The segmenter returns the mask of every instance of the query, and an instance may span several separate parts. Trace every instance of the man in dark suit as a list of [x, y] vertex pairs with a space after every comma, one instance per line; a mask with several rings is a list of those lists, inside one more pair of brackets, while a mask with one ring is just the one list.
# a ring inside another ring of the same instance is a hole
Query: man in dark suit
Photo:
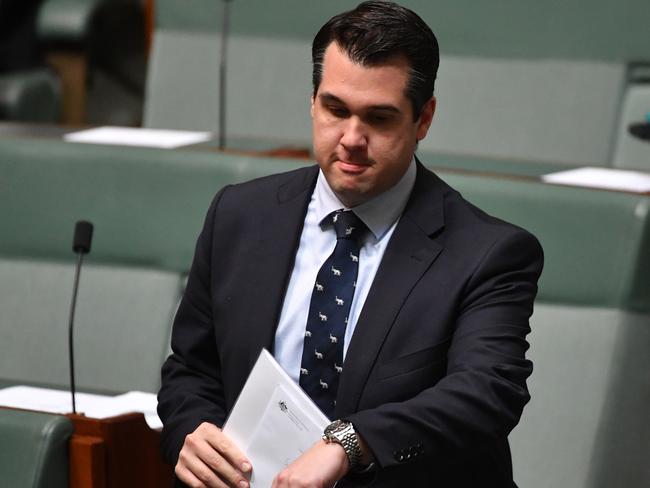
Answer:
[[[525, 383], [533, 367], [526, 359], [528, 324], [542, 264], [542, 250], [533, 236], [474, 207], [414, 158], [417, 142], [426, 136], [435, 110], [433, 90], [438, 64], [438, 47], [433, 33], [414, 12], [388, 2], [364, 2], [352, 11], [337, 15], [322, 27], [313, 42], [313, 142], [318, 165], [222, 189], [211, 204], [198, 244], [185, 293], [175, 320], [172, 341], [173, 353], [164, 364], [158, 411], [164, 423], [162, 448], [180, 480], [191, 486], [246, 486], [252, 467], [244, 454], [220, 430], [261, 349], [265, 346], [334, 421], [321, 440], [275, 477], [275, 487], [369, 486], [514, 487], [507, 435], [516, 424], [529, 397]], [[345, 326], [339, 331], [319, 299], [345, 270], [334, 261], [343, 247], [355, 277], [351, 302], [337, 289], [331, 311], [345, 310]], [[315, 335], [329, 333], [333, 352], [314, 345]], [[355, 218], [345, 229], [336, 221]], [[332, 358], [331, 366], [312, 374]]]

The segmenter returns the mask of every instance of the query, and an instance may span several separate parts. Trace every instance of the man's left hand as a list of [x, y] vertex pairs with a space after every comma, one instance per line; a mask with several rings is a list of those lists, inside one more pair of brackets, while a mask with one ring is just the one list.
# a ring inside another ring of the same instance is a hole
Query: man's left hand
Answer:
[[321, 440], [314, 445], [275, 477], [272, 488], [330, 488], [349, 471], [349, 464], [347, 456], [342, 447], [336, 443], [326, 443]]

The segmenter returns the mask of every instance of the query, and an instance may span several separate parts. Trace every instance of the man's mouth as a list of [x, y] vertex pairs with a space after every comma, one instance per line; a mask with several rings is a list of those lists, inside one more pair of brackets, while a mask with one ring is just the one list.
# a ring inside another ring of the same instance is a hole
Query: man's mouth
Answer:
[[364, 172], [370, 165], [370, 163], [366, 162], [351, 161], [340, 159], [337, 160], [339, 169], [346, 173], [352, 173], [356, 174]]
[[342, 171], [346, 172], [355, 173], [359, 173], [365, 171], [368, 167], [372, 165], [372, 161], [364, 157], [355, 157], [351, 154], [346, 155], [342, 154], [333, 153], [333, 160]]

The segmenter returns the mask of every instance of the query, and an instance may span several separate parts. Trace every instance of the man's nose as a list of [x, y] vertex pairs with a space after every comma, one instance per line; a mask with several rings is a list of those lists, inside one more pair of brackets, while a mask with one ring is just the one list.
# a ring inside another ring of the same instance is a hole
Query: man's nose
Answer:
[[367, 135], [362, 121], [358, 117], [354, 116], [349, 118], [343, 132], [340, 142], [345, 149], [349, 151], [357, 150], [365, 148], [367, 145]]

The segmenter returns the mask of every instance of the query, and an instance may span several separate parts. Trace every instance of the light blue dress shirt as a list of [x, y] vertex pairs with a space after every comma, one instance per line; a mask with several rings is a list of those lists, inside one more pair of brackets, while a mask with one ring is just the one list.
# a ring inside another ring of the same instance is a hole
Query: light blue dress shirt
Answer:
[[[298, 383], [303, 349], [304, 335], [312, 292], [319, 269], [333, 251], [336, 244], [336, 235], [332, 225], [321, 225], [324, 218], [332, 212], [345, 207], [330, 188], [322, 172], [320, 172], [307, 211], [294, 266], [284, 300], [275, 339], [274, 356], [287, 373]], [[416, 167], [414, 159], [404, 175], [396, 185], [371, 200], [352, 209], [370, 230], [361, 243], [357, 281], [344, 340], [344, 358], [362, 308], [386, 248], [409, 197], [416, 179]]]

